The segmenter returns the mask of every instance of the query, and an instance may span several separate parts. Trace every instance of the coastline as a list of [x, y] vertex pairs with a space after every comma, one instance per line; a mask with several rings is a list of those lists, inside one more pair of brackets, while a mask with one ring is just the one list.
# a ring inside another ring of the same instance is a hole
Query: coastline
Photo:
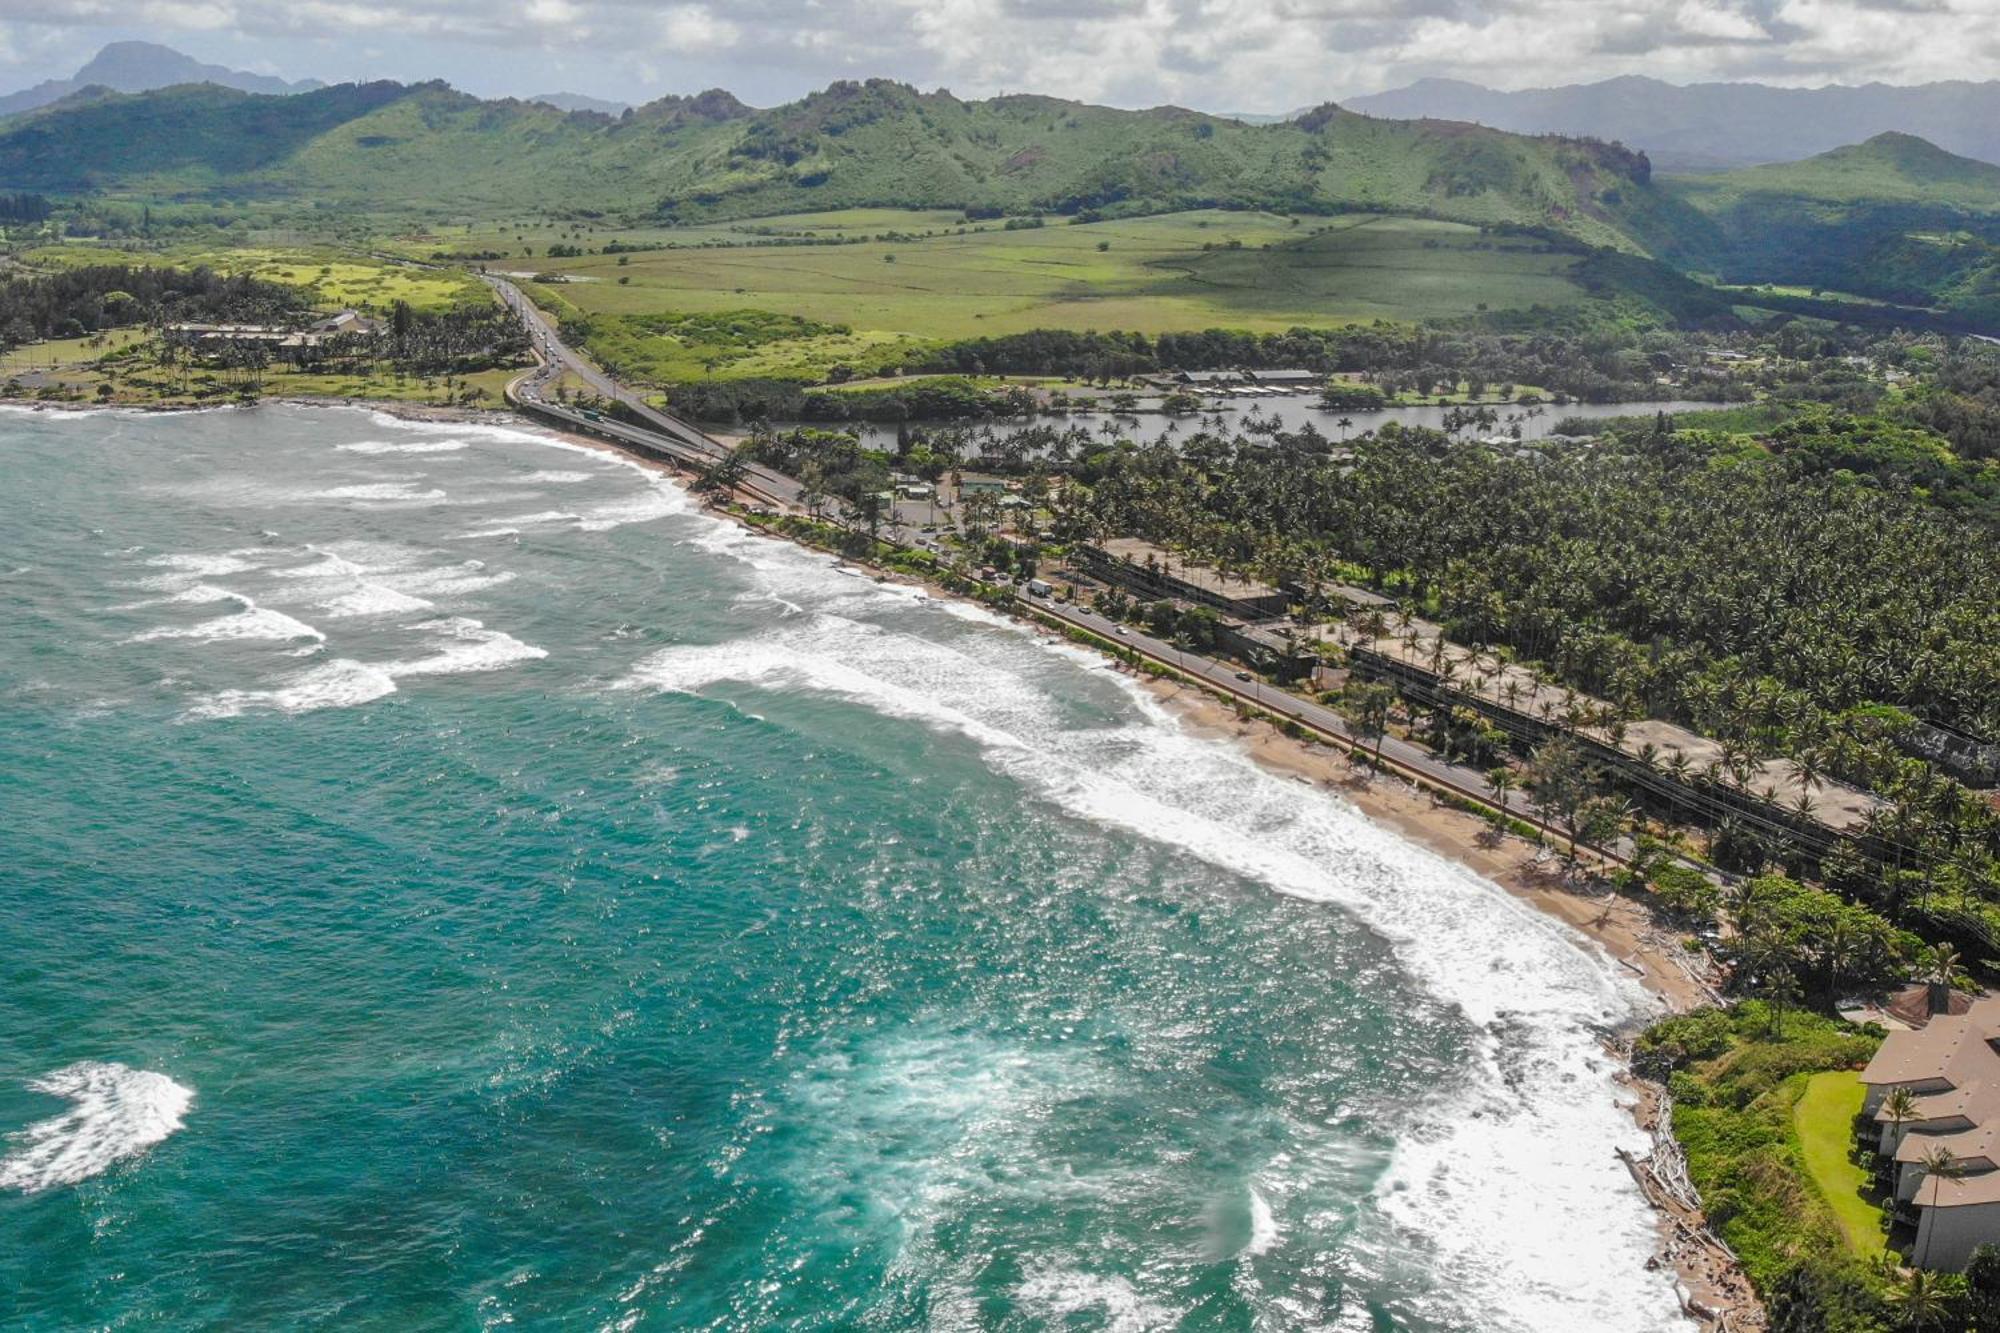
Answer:
[[[1613, 891], [1578, 887], [1555, 855], [1518, 836], [1497, 834], [1488, 820], [1450, 805], [1390, 773], [1371, 773], [1334, 745], [1286, 736], [1270, 723], [1240, 716], [1230, 702], [1189, 682], [1157, 679], [1118, 662], [1117, 669], [1139, 682], [1193, 733], [1237, 745], [1266, 770], [1328, 790], [1373, 821], [1491, 881], [1510, 895], [1568, 928], [1564, 935], [1580, 950], [1604, 955], [1647, 990], [1664, 1012], [1678, 1013], [1715, 1002], [1679, 936], [1655, 923], [1643, 903]], [[1752, 1329], [1762, 1326], [1762, 1309], [1733, 1258], [1706, 1239], [1699, 1211], [1681, 1205], [1640, 1160], [1625, 1157], [1639, 1188], [1655, 1211], [1660, 1245], [1650, 1266], [1672, 1265], [1686, 1315], [1704, 1328]], [[375, 400], [269, 399], [278, 406], [365, 409], [412, 421], [447, 422], [521, 429], [604, 454], [682, 483], [686, 476], [668, 464], [632, 453], [600, 439], [550, 428], [510, 410]], [[1665, 1089], [1631, 1073], [1628, 1066], [1617, 1079], [1631, 1096], [1624, 1106], [1660, 1147]], [[960, 598], [934, 581], [869, 565], [879, 579], [923, 587], [934, 596]], [[707, 511], [772, 540], [790, 540], [710, 505]], [[18, 406], [54, 411], [105, 410], [97, 406], [18, 402]], [[1630, 1052], [1612, 1039], [1605, 1045], [1623, 1065]], [[210, 408], [139, 408], [143, 410], [214, 410]]]
[[[1514, 834], [1499, 835], [1487, 820], [1436, 799], [1414, 784], [1389, 774], [1367, 772], [1335, 746], [1286, 735], [1266, 721], [1241, 717], [1229, 703], [1190, 682], [1156, 679], [1121, 662], [1115, 668], [1133, 677], [1194, 733], [1239, 745], [1265, 769], [1333, 792], [1373, 821], [1477, 874], [1562, 926], [1577, 949], [1600, 953], [1637, 981], [1667, 1015], [1717, 1003], [1716, 991], [1678, 935], [1658, 924], [1643, 903], [1609, 889], [1594, 891], [1566, 875], [1559, 857]], [[1624, 1035], [1606, 1038], [1606, 1049], [1625, 1067], [1616, 1079], [1631, 1097], [1624, 1107], [1654, 1142], [1654, 1152], [1643, 1159], [1619, 1153], [1655, 1214], [1658, 1245], [1651, 1265], [1672, 1267], [1684, 1313], [1694, 1327], [1747, 1333], [1765, 1326], [1764, 1309], [1736, 1259], [1708, 1233], [1702, 1213], [1675, 1196], [1652, 1167], [1653, 1160], [1679, 1153], [1665, 1119], [1666, 1089], [1632, 1072]], [[613, 455], [666, 477], [682, 477], [676, 469], [597, 439], [536, 426], [567, 444]], [[853, 559], [885, 580], [924, 588], [936, 597], [959, 597], [935, 582]], [[774, 541], [789, 540], [711, 505], [706, 511]]]

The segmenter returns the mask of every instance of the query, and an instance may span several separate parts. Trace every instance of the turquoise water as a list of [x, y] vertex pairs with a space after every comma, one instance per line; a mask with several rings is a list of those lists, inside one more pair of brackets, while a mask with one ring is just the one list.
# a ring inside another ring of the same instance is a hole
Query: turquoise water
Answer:
[[880, 584], [698, 513], [669, 482], [521, 430], [405, 423], [361, 411], [270, 408], [181, 416], [0, 414], [0, 852], [0, 1323], [9, 1328], [1651, 1329], [1677, 1326], [1666, 1279], [1643, 1271], [1652, 1229], [1612, 1147], [1634, 1141], [1594, 1033], [1633, 1017], [1641, 1001], [1601, 960], [1488, 885], [1178, 723], [1103, 663], [972, 610]]

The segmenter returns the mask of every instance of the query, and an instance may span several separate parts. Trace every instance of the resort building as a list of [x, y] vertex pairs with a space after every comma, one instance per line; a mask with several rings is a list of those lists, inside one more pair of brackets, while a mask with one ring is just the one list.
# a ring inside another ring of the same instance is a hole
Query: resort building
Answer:
[[[1876, 1126], [1876, 1152], [1892, 1165], [1890, 1189], [1900, 1212], [1915, 1212], [1916, 1235], [1909, 1258], [1918, 1267], [1960, 1271], [1980, 1244], [2000, 1244], [2000, 996], [1986, 996], [1969, 1003], [1948, 994], [1949, 1003], [1915, 1029], [1891, 1031], [1860, 1077], [1866, 1091], [1862, 1113]], [[1941, 1150], [1948, 1155], [1949, 1169], [1936, 1172], [1926, 1165]]]
[[1246, 622], [1284, 616], [1291, 599], [1281, 590], [1246, 576], [1233, 575], [1204, 564], [1193, 563], [1173, 551], [1136, 538], [1112, 538], [1095, 545], [1081, 545], [1076, 553], [1085, 570], [1095, 577], [1153, 598], [1172, 598], [1210, 607]]
[[1642, 794], [1712, 821], [1734, 816], [1763, 835], [1790, 837], [1824, 853], [1840, 838], [1862, 837], [1880, 799], [1846, 784], [1816, 774], [1810, 782], [1787, 760], [1733, 752], [1714, 739], [1658, 719], [1623, 720], [1610, 701], [1561, 687], [1524, 666], [1450, 640], [1437, 623], [1366, 603], [1351, 591], [1333, 590], [1332, 595], [1354, 609], [1350, 620], [1318, 627], [1314, 636], [1343, 650], [1357, 673], [1391, 683], [1405, 695], [1426, 704], [1470, 707], [1517, 742], [1532, 746], [1556, 737], [1571, 738], [1593, 763]]

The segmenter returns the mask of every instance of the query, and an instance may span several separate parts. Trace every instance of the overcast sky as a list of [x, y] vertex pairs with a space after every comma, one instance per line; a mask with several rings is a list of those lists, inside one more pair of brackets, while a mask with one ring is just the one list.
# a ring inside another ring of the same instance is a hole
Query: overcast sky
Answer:
[[1676, 82], [1743, 78], [1797, 85], [2000, 78], [2000, 0], [1333, 0], [730, 0], [688, 4], [599, 0], [0, 0], [0, 91], [71, 73], [104, 42], [124, 37], [160, 41], [211, 62], [299, 79], [440, 78], [482, 95], [575, 91], [631, 102], [721, 85], [759, 106], [788, 100], [837, 78], [885, 76], [970, 97], [1026, 90], [1133, 107], [1173, 102], [1210, 111], [1280, 112], [1441, 74], [1516, 89], [1642, 72]]

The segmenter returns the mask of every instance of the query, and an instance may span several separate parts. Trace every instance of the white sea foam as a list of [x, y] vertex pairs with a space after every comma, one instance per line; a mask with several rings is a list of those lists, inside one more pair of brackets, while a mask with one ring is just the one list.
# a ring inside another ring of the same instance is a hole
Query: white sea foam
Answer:
[[324, 640], [325, 635], [315, 627], [284, 613], [262, 606], [246, 595], [222, 589], [223, 598], [238, 602], [242, 609], [233, 614], [215, 618], [190, 626], [159, 626], [132, 636], [133, 642], [181, 639], [209, 642], [248, 640], [287, 641], [301, 639]]
[[569, 470], [550, 469], [534, 471], [517, 477], [504, 478], [504, 484], [513, 485], [578, 484], [604, 479], [604, 474], [600, 472], [588, 472]]
[[546, 650], [524, 642], [504, 632], [487, 628], [478, 620], [465, 617], [450, 617], [409, 626], [435, 635], [437, 650], [422, 657], [392, 663], [385, 668], [392, 677], [472, 673], [496, 670], [522, 662], [544, 658], [548, 655]]
[[1064, 701], [1039, 686], [1035, 651], [1075, 656], [1077, 650], [1011, 634], [934, 636], [894, 632], [863, 617], [910, 614], [880, 585], [830, 577], [823, 561], [723, 531], [699, 540], [749, 562], [763, 588], [812, 609], [771, 632], [728, 644], [672, 648], [643, 658], [622, 683], [630, 687], [696, 692], [728, 680], [817, 691], [973, 738], [992, 765], [1070, 813], [1168, 844], [1296, 897], [1341, 904], [1391, 942], [1409, 976], [1464, 1013], [1482, 1034], [1465, 1088], [1444, 1091], [1401, 1142], [1377, 1199], [1384, 1216], [1437, 1256], [1432, 1268], [1453, 1277], [1434, 1314], [1446, 1323], [1475, 1310], [1480, 1326], [1498, 1330], [1681, 1328], [1667, 1280], [1643, 1270], [1655, 1244], [1651, 1218], [1612, 1149], [1644, 1142], [1616, 1102], [1615, 1067], [1595, 1033], [1635, 1017], [1648, 1002], [1603, 956], [1487, 881], [1373, 824], [1334, 797], [1261, 770], [1241, 749], [1191, 735], [1146, 691], [1114, 676], [1137, 723], [1097, 728], [1066, 726]]
[[69, 1108], [7, 1136], [12, 1150], [0, 1162], [0, 1187], [32, 1193], [89, 1179], [121, 1161], [139, 1155], [181, 1128], [194, 1092], [161, 1073], [135, 1069], [113, 1062], [81, 1061], [27, 1083], [31, 1090], [68, 1100]]
[[517, 575], [508, 570], [490, 570], [484, 561], [473, 559], [447, 565], [438, 565], [396, 574], [391, 581], [394, 587], [406, 593], [433, 598], [445, 598], [462, 596], [500, 586], [513, 581]]
[[199, 700], [183, 715], [190, 720], [230, 718], [253, 712], [306, 713], [321, 709], [357, 706], [396, 692], [395, 678], [379, 667], [344, 658], [321, 663], [283, 679], [274, 687], [254, 690], [234, 689], [221, 691]]
[[1114, 1333], [1147, 1333], [1180, 1325], [1175, 1312], [1143, 1298], [1128, 1278], [1114, 1275], [1095, 1275], [1067, 1268], [1047, 1267], [1030, 1274], [1016, 1289], [1016, 1297], [1037, 1322], [1050, 1327], [1063, 1326], [1076, 1315], [1094, 1315], [1090, 1325]]
[[399, 678], [489, 672], [548, 656], [546, 651], [467, 617], [445, 617], [404, 627], [429, 635], [431, 651], [413, 658], [372, 664], [347, 658], [329, 660], [284, 677], [267, 688], [223, 690], [199, 699], [183, 715], [188, 721], [229, 718], [257, 712], [294, 714], [361, 705], [397, 692]]
[[433, 487], [425, 488], [418, 479], [390, 482], [353, 484], [334, 487], [312, 493], [305, 498], [312, 500], [349, 500], [399, 504], [438, 501], [446, 499], [446, 491]]
[[399, 589], [393, 580], [371, 578], [374, 569], [330, 551], [323, 551], [314, 563], [271, 571], [273, 576], [304, 585], [303, 597], [334, 618], [345, 618], [417, 613], [432, 608], [432, 602]]
[[456, 539], [471, 540], [519, 535], [525, 527], [538, 527], [556, 524], [576, 524], [580, 517], [577, 513], [559, 510], [548, 510], [519, 515], [506, 516], [493, 523], [465, 530], [454, 534]]
[[367, 455], [428, 455], [458, 452], [470, 448], [470, 441], [462, 439], [440, 439], [403, 442], [383, 441], [360, 441], [336, 446], [337, 451]]
[[170, 595], [145, 599], [113, 606], [112, 611], [129, 611], [174, 604], [203, 604], [236, 598], [238, 595], [224, 588], [204, 583], [197, 583]]
[[149, 566], [166, 568], [183, 577], [212, 578], [255, 569], [257, 564], [237, 552], [222, 554], [168, 554], [152, 557], [144, 562]]
[[649, 474], [650, 485], [638, 495], [597, 506], [580, 517], [578, 525], [582, 531], [604, 531], [629, 524], [649, 522], [686, 511], [692, 506], [683, 490]]
[[560, 443], [551, 436], [530, 429], [479, 422], [439, 422], [410, 419], [375, 409], [362, 409], [376, 427], [396, 432], [420, 435], [440, 435], [508, 442], [545, 444]]
[[1262, 1193], [1253, 1186], [1248, 1189], [1250, 1236], [1244, 1251], [1248, 1255], [1259, 1256], [1271, 1251], [1282, 1240], [1282, 1230], [1276, 1219], [1271, 1206]]

